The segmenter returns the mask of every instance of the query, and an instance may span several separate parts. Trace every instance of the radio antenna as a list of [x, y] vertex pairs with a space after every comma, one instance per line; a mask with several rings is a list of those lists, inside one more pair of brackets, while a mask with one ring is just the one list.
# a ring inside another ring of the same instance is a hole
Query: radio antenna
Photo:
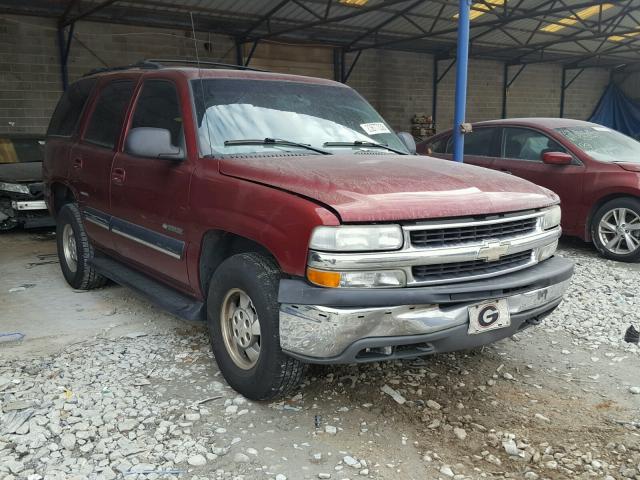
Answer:
[[190, 17], [192, 29], [192, 37], [193, 39], [195, 52], [199, 73], [200, 75], [200, 62], [198, 48], [198, 44], [196, 36], [194, 19], [193, 14], [194, 13], [190, 11]]
[[[208, 155], [212, 155], [213, 151], [211, 140], [211, 135], [208, 117], [206, 113], [206, 107], [204, 89], [198, 48], [198, 41], [196, 37], [195, 25], [193, 12], [189, 11], [190, 16], [195, 53], [198, 71], [198, 78], [200, 85], [200, 91], [202, 110], [203, 119], [206, 123], [207, 141], [209, 149]], [[198, 119], [196, 118], [196, 132], [198, 144], [201, 144], [200, 140]], [[196, 107], [196, 117], [198, 112]]]

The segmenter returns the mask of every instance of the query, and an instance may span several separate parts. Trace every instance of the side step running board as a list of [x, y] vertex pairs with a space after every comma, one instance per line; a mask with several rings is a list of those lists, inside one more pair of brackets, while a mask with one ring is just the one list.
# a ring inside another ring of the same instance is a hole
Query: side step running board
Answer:
[[115, 260], [102, 256], [97, 256], [90, 262], [99, 273], [119, 284], [128, 287], [144, 296], [157, 306], [177, 316], [187, 320], [205, 320], [206, 314], [204, 303], [189, 297], [153, 279], [142, 273]]

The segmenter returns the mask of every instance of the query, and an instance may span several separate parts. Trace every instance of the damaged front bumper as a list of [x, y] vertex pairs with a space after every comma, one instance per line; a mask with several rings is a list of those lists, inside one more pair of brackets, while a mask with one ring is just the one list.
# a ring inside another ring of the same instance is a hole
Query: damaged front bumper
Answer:
[[[282, 349], [291, 356], [310, 363], [351, 363], [415, 357], [476, 347], [508, 337], [532, 324], [536, 324], [557, 307], [569, 285], [574, 263], [559, 257], [554, 257], [531, 268], [487, 280], [432, 287], [375, 290], [314, 288], [301, 280], [282, 280], [280, 290], [280, 341]], [[492, 299], [506, 299], [510, 315], [510, 326], [477, 334], [469, 334], [469, 307]]]
[[0, 230], [8, 230], [16, 226], [21, 225], [26, 228], [45, 227], [54, 226], [55, 222], [48, 212], [47, 206], [43, 197], [43, 186], [41, 182], [28, 184], [17, 184], [0, 182]]

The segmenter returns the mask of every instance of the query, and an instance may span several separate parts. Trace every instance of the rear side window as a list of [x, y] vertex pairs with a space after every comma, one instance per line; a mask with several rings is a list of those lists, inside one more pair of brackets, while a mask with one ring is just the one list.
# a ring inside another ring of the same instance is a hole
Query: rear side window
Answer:
[[464, 151], [465, 155], [483, 156], [490, 157], [498, 157], [498, 150], [494, 138], [496, 130], [495, 128], [481, 128], [464, 135]]
[[449, 138], [448, 136], [445, 136], [433, 142], [431, 145], [432, 152], [436, 154], [443, 154], [448, 153], [447, 150], [447, 146]]
[[81, 80], [73, 84], [68, 88], [59, 101], [53, 114], [47, 131], [47, 135], [69, 137], [75, 133], [83, 110], [86, 103], [96, 82], [96, 79]]
[[142, 91], [138, 99], [137, 103], [131, 124], [131, 128], [148, 127], [159, 128], [167, 130], [171, 133], [172, 144], [178, 147], [183, 146], [183, 125], [182, 118], [178, 96], [175, 85], [171, 82], [164, 80], [146, 80], [143, 85]]
[[114, 149], [121, 131], [126, 110], [131, 98], [134, 86], [133, 81], [124, 81], [120, 80], [108, 84], [101, 90], [84, 136], [86, 141], [108, 148]]
[[0, 138], [0, 164], [15, 163], [19, 163], [42, 162], [44, 157], [44, 139], [36, 137], [31, 138], [27, 137], [19, 137], [17, 138]]

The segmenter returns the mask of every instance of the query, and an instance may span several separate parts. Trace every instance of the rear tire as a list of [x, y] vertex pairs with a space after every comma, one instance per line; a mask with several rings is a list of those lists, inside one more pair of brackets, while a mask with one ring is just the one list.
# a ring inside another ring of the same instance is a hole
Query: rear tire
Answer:
[[591, 233], [594, 245], [603, 256], [610, 259], [625, 262], [636, 262], [640, 260], [640, 200], [630, 197], [622, 197], [607, 202], [596, 211], [591, 226]]
[[241, 253], [228, 258], [215, 270], [210, 283], [207, 301], [207, 318], [213, 352], [221, 372], [231, 387], [251, 400], [267, 400], [286, 394], [298, 386], [304, 375], [304, 364], [284, 354], [280, 348], [279, 329], [279, 305], [277, 299], [280, 276], [279, 268], [269, 257], [256, 253]]
[[80, 211], [77, 205], [69, 202], [60, 209], [57, 219], [56, 233], [58, 257], [63, 274], [68, 284], [75, 289], [82, 290], [88, 290], [101, 287], [106, 283], [107, 279], [96, 272], [89, 262], [94, 258], [94, 250], [84, 228]]

